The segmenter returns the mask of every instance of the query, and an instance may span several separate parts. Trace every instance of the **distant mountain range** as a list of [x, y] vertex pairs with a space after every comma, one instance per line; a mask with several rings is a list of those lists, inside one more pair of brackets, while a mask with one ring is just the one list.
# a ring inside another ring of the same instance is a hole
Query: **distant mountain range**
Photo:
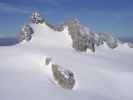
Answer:
[[122, 37], [124, 38], [119, 38], [121, 41], [126, 42], [132, 42], [133, 44], [133, 37]]
[[14, 45], [18, 43], [18, 41], [17, 37], [1, 37], [0, 40], [0, 46], [5, 46]]

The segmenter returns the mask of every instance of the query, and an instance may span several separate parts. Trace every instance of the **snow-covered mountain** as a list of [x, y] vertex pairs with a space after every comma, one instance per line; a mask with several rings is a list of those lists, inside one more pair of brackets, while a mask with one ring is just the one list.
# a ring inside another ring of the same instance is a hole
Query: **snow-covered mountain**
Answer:
[[[42, 100], [46, 99], [51, 100], [109, 100], [133, 100], [133, 94], [132, 96], [133, 86], [133, 63], [131, 60], [133, 57], [133, 49], [128, 47], [128, 43], [121, 44], [117, 44], [116, 40], [112, 36], [111, 34], [97, 33], [93, 33], [83, 26], [76, 20], [67, 22], [60, 27], [56, 27], [50, 26], [41, 18], [40, 14], [33, 14], [34, 21], [29, 23], [22, 28], [20, 38], [21, 42], [17, 45], [11, 46], [0, 47], [0, 100]], [[52, 65], [58, 65], [62, 68], [57, 69], [64, 80], [70, 77], [74, 85], [74, 89], [70, 90], [62, 88], [59, 84], [59, 80], [54, 75], [52, 72]], [[85, 52], [76, 52], [78, 51], [87, 51]], [[91, 52], [95, 50], [95, 53]], [[109, 49], [114, 48], [116, 49]]]
[[[108, 46], [109, 48], [113, 49], [117, 47], [119, 43], [119, 40], [113, 37], [114, 36], [110, 33], [95, 33], [90, 31], [89, 28], [88, 28], [81, 24], [79, 20], [76, 19], [72, 20], [71, 20], [64, 22], [64, 24], [57, 26], [55, 26], [46, 22], [45, 20], [44, 22], [44, 18], [37, 12], [34, 12], [30, 18], [30, 22], [36, 24], [41, 23], [39, 24], [45, 23], [49, 28], [54, 30], [55, 31], [61, 32], [61, 31], [65, 30], [66, 26], [68, 28], [68, 32], [67, 32], [70, 36], [72, 40], [72, 45], [71, 45], [75, 50], [83, 52], [83, 51], [87, 51], [87, 49], [89, 49], [93, 51], [94, 53], [96, 48], [97, 47], [101, 45], [103, 45], [104, 41]], [[31, 39], [32, 36], [28, 34], [31, 34], [33, 33], [32, 25], [28, 26], [30, 25], [24, 25], [23, 29], [22, 27], [22, 32], [20, 33], [24, 33], [26, 32], [27, 34], [25, 34], [25, 38], [27, 41]], [[20, 41], [24, 39], [24, 35], [22, 34]]]

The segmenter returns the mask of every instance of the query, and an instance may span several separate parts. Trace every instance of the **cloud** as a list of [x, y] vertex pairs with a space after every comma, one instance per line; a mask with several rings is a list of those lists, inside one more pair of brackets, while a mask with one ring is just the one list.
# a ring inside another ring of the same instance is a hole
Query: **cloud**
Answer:
[[26, 14], [31, 13], [31, 11], [27, 9], [18, 8], [18, 7], [5, 3], [0, 3], [0, 11], [7, 12], [8, 13], [12, 12], [10, 13], [21, 13]]

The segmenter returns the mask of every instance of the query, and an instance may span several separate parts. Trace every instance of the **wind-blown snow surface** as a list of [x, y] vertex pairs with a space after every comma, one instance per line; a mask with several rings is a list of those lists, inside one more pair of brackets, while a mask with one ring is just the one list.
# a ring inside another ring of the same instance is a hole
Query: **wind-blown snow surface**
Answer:
[[[0, 100], [59, 100], [133, 100], [133, 94], [132, 96], [133, 88], [133, 60], [132, 62], [133, 54], [133, 49], [128, 48], [127, 44], [120, 46], [113, 50], [109, 49], [106, 44], [96, 49], [96, 54], [90, 53], [83, 53], [77, 52], [73, 49], [71, 47], [72, 42], [70, 36], [68, 35], [67, 28], [62, 32], [57, 32], [51, 29], [44, 24], [39, 24], [37, 25], [33, 24], [31, 25], [35, 32], [30, 42], [25, 42], [12, 46], [0, 47]], [[72, 91], [63, 89], [60, 87], [55, 85], [53, 81], [45, 69], [49, 66], [45, 66], [45, 56], [52, 57], [52, 61], [62, 66], [71, 70], [75, 73], [76, 79], [78, 82], [78, 88]]]

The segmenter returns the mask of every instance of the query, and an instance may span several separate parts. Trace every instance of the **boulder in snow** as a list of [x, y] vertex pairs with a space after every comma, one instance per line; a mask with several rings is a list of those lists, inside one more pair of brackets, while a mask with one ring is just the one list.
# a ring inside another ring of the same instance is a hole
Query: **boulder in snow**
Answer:
[[63, 88], [68, 89], [73, 89], [74, 85], [75, 85], [75, 81], [74, 74], [69, 70], [67, 70], [63, 68], [58, 65], [54, 64], [52, 64], [52, 68], [53, 76], [58, 85], [59, 85]]
[[46, 57], [45, 61], [45, 65], [49, 65], [51, 61], [51, 58], [50, 57]]

